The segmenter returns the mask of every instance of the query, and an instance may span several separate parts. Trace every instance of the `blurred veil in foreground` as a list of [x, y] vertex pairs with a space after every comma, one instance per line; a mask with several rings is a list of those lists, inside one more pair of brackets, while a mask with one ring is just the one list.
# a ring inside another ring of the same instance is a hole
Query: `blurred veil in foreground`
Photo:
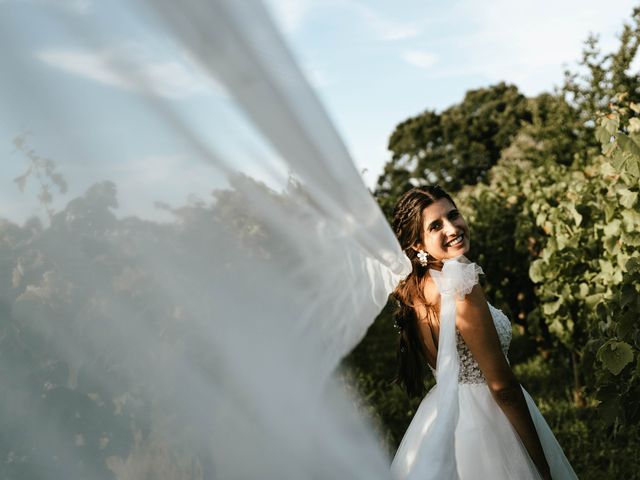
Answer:
[[411, 269], [381, 212], [364, 185], [336, 131], [284, 45], [265, 8], [255, 0], [151, 0], [0, 0], [0, 151], [2, 155], [0, 203], [0, 477], [8, 479], [387, 479], [389, 460], [333, 374], [338, 362], [360, 341], [396, 284]]

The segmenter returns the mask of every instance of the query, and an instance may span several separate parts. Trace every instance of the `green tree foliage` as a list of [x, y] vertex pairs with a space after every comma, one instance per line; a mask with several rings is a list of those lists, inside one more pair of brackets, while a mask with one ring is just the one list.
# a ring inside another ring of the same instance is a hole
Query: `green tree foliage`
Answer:
[[531, 264], [530, 273], [532, 280], [539, 283], [542, 310], [554, 329], [555, 337], [577, 355], [580, 363], [579, 374], [585, 378], [589, 391], [599, 400], [605, 422], [619, 421], [636, 423], [640, 421], [640, 362], [640, 331], [637, 320], [640, 316], [640, 209], [639, 195], [640, 171], [640, 120], [635, 113], [640, 112], [640, 106], [631, 102], [630, 107], [614, 106], [612, 112], [599, 118], [596, 133], [601, 142], [603, 155], [597, 157], [584, 169], [571, 172], [572, 180], [564, 196], [556, 202], [541, 199], [537, 204], [541, 211], [537, 224], [548, 226], [548, 238], [540, 257]]
[[578, 126], [574, 132], [576, 136], [575, 141], [577, 149], [581, 154], [579, 158], [586, 162], [598, 154], [599, 144], [593, 133], [596, 127], [595, 120], [602, 112], [608, 111], [609, 105], [615, 102], [619, 94], [625, 93], [629, 102], [640, 103], [640, 76], [631, 68], [640, 44], [640, 7], [636, 7], [632, 13], [630, 22], [624, 24], [619, 38], [620, 42], [616, 50], [608, 53], [602, 53], [597, 36], [591, 35], [586, 41], [578, 71], [565, 71], [565, 78], [560, 93], [573, 108], [575, 121], [571, 123]]
[[439, 114], [433, 111], [428, 111], [402, 122], [396, 127], [389, 140], [389, 149], [393, 154], [392, 159], [385, 167], [383, 175], [379, 178], [376, 193], [384, 208], [395, 201], [400, 193], [414, 184], [422, 182], [438, 183], [450, 191], [459, 190], [463, 185], [474, 184], [484, 179], [488, 171], [497, 162], [501, 150], [509, 145], [522, 123], [532, 121], [526, 99], [515, 86], [500, 83], [493, 86], [468, 92], [462, 102], [451, 107]]
[[[531, 281], [538, 284], [532, 291], [530, 282], [523, 280], [516, 287], [520, 298], [531, 300], [523, 313], [529, 332], [534, 334], [556, 361], [571, 366], [576, 404], [583, 406], [588, 399], [606, 398], [601, 407], [607, 419], [638, 421], [637, 408], [631, 399], [636, 392], [633, 382], [622, 382], [625, 388], [607, 397], [601, 385], [602, 376], [615, 375], [635, 359], [632, 343], [615, 338], [606, 338], [597, 333], [601, 328], [604, 300], [608, 298], [607, 313], [615, 312], [616, 296], [626, 292], [624, 305], [631, 305], [632, 288], [624, 283], [627, 262], [638, 245], [633, 232], [638, 214], [637, 191], [638, 187], [635, 136], [640, 122], [634, 113], [635, 103], [629, 108], [620, 105], [638, 96], [637, 77], [627, 71], [637, 51], [638, 25], [638, 9], [633, 16], [634, 26], [625, 26], [619, 50], [611, 54], [601, 55], [593, 37], [588, 40], [581, 66], [584, 75], [568, 74], [565, 86], [555, 97], [543, 95], [532, 101], [533, 121], [521, 129], [510, 147], [502, 151], [501, 159], [489, 174], [490, 183], [465, 189], [460, 195], [472, 208], [471, 219], [478, 223], [485, 236], [478, 239], [481, 256], [486, 256], [485, 249], [500, 249], [490, 243], [495, 238], [510, 242], [514, 250], [521, 253]], [[509, 267], [493, 262], [503, 278], [515, 278]], [[496, 204], [504, 208], [497, 219], [493, 213]], [[604, 106], [614, 111], [606, 115], [597, 108]], [[503, 217], [511, 215], [513, 223], [504, 224]], [[482, 228], [485, 224], [495, 224], [497, 228]], [[624, 310], [623, 315], [638, 315]], [[612, 368], [601, 368], [608, 363]]]
[[587, 39], [580, 63], [581, 69], [575, 72], [565, 71], [565, 83], [562, 89], [562, 93], [567, 96], [575, 107], [582, 121], [590, 123], [591, 129], [595, 128], [593, 120], [599, 113], [606, 110], [619, 94], [626, 93], [629, 101], [637, 102], [640, 95], [640, 78], [631, 69], [632, 63], [636, 56], [640, 40], [640, 6], [633, 10], [630, 23], [624, 23], [622, 32], [619, 37], [620, 43], [615, 51], [603, 54], [599, 48], [597, 36], [592, 35]]
[[[532, 392], [581, 478], [640, 478], [634, 458], [640, 436], [640, 237], [640, 75], [632, 68], [640, 40], [640, 8], [636, 8], [621, 34], [618, 47], [610, 53], [601, 53], [596, 36], [588, 39], [576, 70], [565, 74], [563, 87], [533, 98], [511, 97], [511, 116], [502, 117], [504, 136], [496, 135], [496, 129], [482, 129], [467, 116], [468, 129], [459, 120], [473, 110], [461, 107], [469, 98], [442, 113], [428, 112], [400, 123], [389, 141], [393, 156], [379, 180], [375, 194], [387, 215], [402, 193], [412, 186], [437, 181], [451, 190], [471, 227], [472, 245], [470, 257], [487, 267], [486, 288], [490, 301], [504, 310], [522, 328], [516, 328], [510, 356], [518, 377]], [[477, 144], [495, 156], [483, 173], [453, 163], [453, 158], [481, 158]], [[397, 443], [404, 430], [386, 415], [395, 409], [383, 402], [378, 410]], [[354, 362], [362, 366], [361, 375], [366, 377], [366, 362], [354, 354]], [[458, 175], [459, 185], [447, 179], [452, 174]]]
[[[209, 453], [201, 451], [210, 435], [209, 415], [202, 416], [202, 429], [185, 420], [192, 413], [175, 410], [172, 395], [185, 396], [178, 385], [175, 392], [162, 390], [160, 377], [170, 370], [160, 368], [161, 362], [171, 363], [175, 351], [197, 360], [209, 357], [210, 344], [193, 325], [191, 305], [201, 292], [206, 303], [211, 291], [224, 292], [226, 284], [214, 285], [203, 280], [211, 272], [226, 268], [232, 276], [239, 263], [227, 264], [209, 255], [196, 254], [218, 248], [224, 252], [230, 242], [247, 246], [247, 262], [280, 261], [291, 253], [284, 246], [268, 239], [269, 233], [247, 206], [246, 192], [258, 193], [266, 200], [285, 204], [296, 187], [293, 183], [285, 193], [275, 192], [247, 176], [231, 177], [231, 188], [213, 191], [214, 201], [199, 201], [176, 208], [160, 206], [173, 215], [174, 222], [158, 223], [131, 217], [118, 219], [113, 211], [118, 205], [116, 185], [108, 181], [98, 182], [57, 212], [51, 208], [51, 198], [36, 194], [51, 223], [47, 226], [32, 218], [23, 227], [0, 218], [0, 383], [4, 386], [0, 401], [0, 477], [10, 479], [52, 478], [122, 479], [127, 478], [179, 478], [195, 480], [214, 476]], [[28, 169], [18, 183], [37, 177], [41, 187], [56, 171], [53, 161], [42, 162], [29, 148]], [[131, 342], [128, 332], [148, 332], [144, 342]], [[172, 262], [147, 262], [153, 253]], [[248, 292], [260, 288], [248, 277], [245, 282]], [[175, 282], [173, 295], [166, 295], [165, 282]], [[191, 292], [186, 303], [180, 289]], [[171, 265], [188, 265], [186, 270]]]

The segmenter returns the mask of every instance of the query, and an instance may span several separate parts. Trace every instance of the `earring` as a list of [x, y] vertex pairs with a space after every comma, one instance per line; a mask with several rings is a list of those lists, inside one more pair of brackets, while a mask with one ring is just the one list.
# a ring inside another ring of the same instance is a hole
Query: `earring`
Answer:
[[422, 266], [427, 266], [429, 262], [429, 254], [425, 251], [420, 249], [417, 255], [419, 262]]

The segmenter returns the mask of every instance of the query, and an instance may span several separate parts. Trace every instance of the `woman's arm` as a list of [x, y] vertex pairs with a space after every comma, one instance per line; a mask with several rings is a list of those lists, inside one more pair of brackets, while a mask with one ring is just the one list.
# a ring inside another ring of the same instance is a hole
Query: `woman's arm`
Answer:
[[475, 360], [483, 373], [494, 398], [515, 429], [536, 466], [544, 479], [551, 479], [550, 470], [546, 459], [521, 387], [503, 354], [493, 320], [481, 286], [477, 283], [464, 300], [457, 300], [457, 312], [456, 325]]

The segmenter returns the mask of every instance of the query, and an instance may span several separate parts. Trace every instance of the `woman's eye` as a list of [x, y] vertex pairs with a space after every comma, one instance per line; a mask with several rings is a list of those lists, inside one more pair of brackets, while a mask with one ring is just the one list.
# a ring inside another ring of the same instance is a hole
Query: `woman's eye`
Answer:
[[449, 217], [450, 219], [454, 219], [458, 217], [459, 216], [459, 212], [457, 211], [452, 211], [451, 213], [450, 211]]

